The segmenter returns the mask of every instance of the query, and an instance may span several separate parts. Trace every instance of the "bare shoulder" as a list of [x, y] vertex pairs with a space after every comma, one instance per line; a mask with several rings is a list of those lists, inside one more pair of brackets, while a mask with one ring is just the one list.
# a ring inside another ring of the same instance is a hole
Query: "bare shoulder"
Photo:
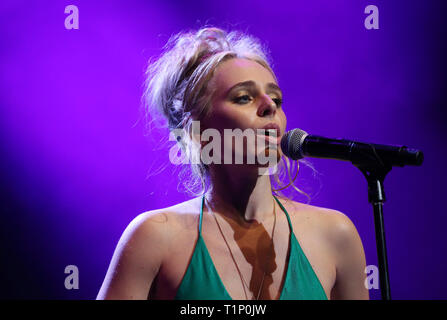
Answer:
[[290, 216], [294, 224], [303, 224], [324, 236], [327, 240], [336, 245], [343, 245], [344, 242], [352, 240], [358, 236], [357, 230], [349, 217], [341, 211], [337, 210], [303, 203], [284, 198], [280, 198], [281, 203], [284, 205]]
[[151, 285], [163, 264], [169, 255], [169, 250], [171, 246], [173, 235], [178, 235], [179, 226], [184, 225], [187, 220], [188, 204], [184, 203], [175, 206], [144, 212], [135, 217], [127, 226], [119, 239], [118, 244], [115, 250], [103, 283], [97, 297], [99, 299], [146, 299]]
[[140, 214], [132, 220], [127, 228], [131, 231], [136, 230], [143, 235], [147, 235], [153, 237], [167, 237], [181, 230], [188, 229], [188, 226], [192, 226], [195, 225], [197, 220], [199, 207], [198, 198], [194, 198], [168, 207], [147, 211]]
[[179, 236], [187, 229], [187, 225], [193, 221], [192, 214], [189, 214], [191, 207], [195, 204], [194, 199], [173, 206], [144, 212], [135, 217], [126, 227], [119, 240], [111, 263], [134, 268], [146, 269], [155, 274], [168, 256], [169, 249], [172, 244], [173, 239], [179, 239]]
[[[309, 250], [316, 248], [319, 256], [325, 255], [329, 257], [329, 263], [335, 267], [335, 274], [334, 285], [331, 291], [331, 299], [346, 299], [350, 300], [365, 299], [369, 298], [368, 290], [364, 287], [366, 260], [362, 242], [356, 228], [350, 218], [345, 214], [337, 210], [305, 204], [286, 199], [283, 199], [286, 205], [293, 224], [301, 231], [301, 235]], [[308, 255], [314, 258], [313, 262], [320, 260], [313, 255]]]

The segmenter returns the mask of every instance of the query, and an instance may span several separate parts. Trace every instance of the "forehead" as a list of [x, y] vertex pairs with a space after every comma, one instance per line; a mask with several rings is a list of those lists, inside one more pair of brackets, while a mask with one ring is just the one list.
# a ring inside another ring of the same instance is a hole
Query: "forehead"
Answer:
[[227, 89], [240, 82], [251, 80], [263, 87], [270, 82], [277, 83], [270, 71], [257, 62], [248, 59], [238, 58], [234, 58], [221, 63], [216, 69], [213, 78], [214, 81], [217, 86], [218, 91]]

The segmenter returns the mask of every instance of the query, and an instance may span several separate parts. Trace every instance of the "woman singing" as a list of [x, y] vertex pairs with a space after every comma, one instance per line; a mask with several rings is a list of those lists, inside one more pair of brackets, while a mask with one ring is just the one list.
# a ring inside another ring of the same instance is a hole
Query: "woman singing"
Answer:
[[[294, 201], [282, 195], [273, 185], [276, 181], [282, 188], [290, 186], [298, 190], [292, 180], [286, 186], [279, 178], [280, 171], [270, 174], [261, 174], [262, 169], [272, 167], [257, 161], [250, 163], [246, 159], [262, 152], [280, 160], [275, 166], [290, 171], [291, 164], [283, 155], [278, 143], [286, 130], [286, 115], [282, 105], [282, 93], [266, 52], [257, 39], [239, 32], [227, 32], [217, 28], [203, 28], [195, 32], [181, 33], [171, 38], [160, 58], [149, 65], [144, 97], [150, 112], [157, 111], [164, 117], [171, 131], [182, 130], [186, 133], [178, 138], [178, 144], [189, 160], [195, 159], [210, 142], [222, 146], [214, 151], [229, 152], [231, 156], [242, 154], [242, 163], [218, 161], [206, 163], [200, 155], [198, 162], [190, 161], [191, 172], [201, 190], [191, 200], [166, 208], [145, 212], [136, 217], [125, 230], [117, 246], [97, 299], [210, 299], [261, 300], [280, 299], [284, 300], [313, 299], [370, 299], [364, 283], [366, 262], [361, 240], [355, 227], [348, 217], [341, 212]], [[225, 139], [228, 129], [253, 130], [266, 129], [264, 136], [266, 144], [243, 142], [243, 149]], [[198, 137], [207, 129], [212, 129], [220, 134], [223, 139], [213, 140]], [[200, 123], [200, 133], [190, 131], [194, 122]]]

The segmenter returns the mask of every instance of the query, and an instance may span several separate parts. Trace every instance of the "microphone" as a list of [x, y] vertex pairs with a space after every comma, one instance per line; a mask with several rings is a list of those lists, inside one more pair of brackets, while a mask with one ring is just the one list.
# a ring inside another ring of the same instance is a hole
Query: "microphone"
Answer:
[[333, 159], [346, 161], [350, 161], [356, 165], [375, 165], [379, 164], [383, 166], [400, 166], [411, 165], [418, 166], [422, 164], [424, 158], [422, 151], [408, 148], [404, 146], [383, 145], [353, 141], [342, 139], [332, 139], [314, 135], [310, 135], [306, 132], [300, 129], [294, 129], [285, 133], [281, 140], [281, 148], [284, 154], [291, 159], [296, 160], [306, 157], [311, 157]]

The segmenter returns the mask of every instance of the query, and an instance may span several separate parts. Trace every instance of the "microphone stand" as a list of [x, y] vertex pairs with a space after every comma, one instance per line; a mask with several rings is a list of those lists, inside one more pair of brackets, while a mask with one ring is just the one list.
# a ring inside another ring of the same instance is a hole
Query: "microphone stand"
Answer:
[[421, 165], [423, 161], [423, 154], [420, 150], [409, 149], [405, 146], [396, 147], [351, 141], [343, 139], [330, 139], [318, 136], [310, 136], [302, 130], [298, 129], [294, 129], [283, 136], [281, 143], [281, 147], [285, 154], [295, 160], [300, 159], [306, 156], [341, 160], [345, 161], [349, 161], [358, 168], [363, 173], [367, 180], [368, 186], [368, 201], [373, 205], [376, 242], [379, 268], [379, 277], [382, 300], [391, 300], [386, 247], [383, 212], [383, 205], [385, 198], [383, 182], [386, 176], [391, 170], [393, 166]]
[[362, 161], [357, 162], [353, 159], [352, 163], [363, 173], [367, 180], [368, 186], [368, 201], [372, 204], [374, 213], [374, 220], [377, 250], [379, 269], [379, 277], [382, 300], [391, 300], [388, 267], [386, 246], [384, 225], [383, 212], [383, 204], [386, 200], [384, 190], [383, 182], [387, 173], [393, 169], [391, 165], [384, 163], [378, 157], [373, 161], [366, 163]]

